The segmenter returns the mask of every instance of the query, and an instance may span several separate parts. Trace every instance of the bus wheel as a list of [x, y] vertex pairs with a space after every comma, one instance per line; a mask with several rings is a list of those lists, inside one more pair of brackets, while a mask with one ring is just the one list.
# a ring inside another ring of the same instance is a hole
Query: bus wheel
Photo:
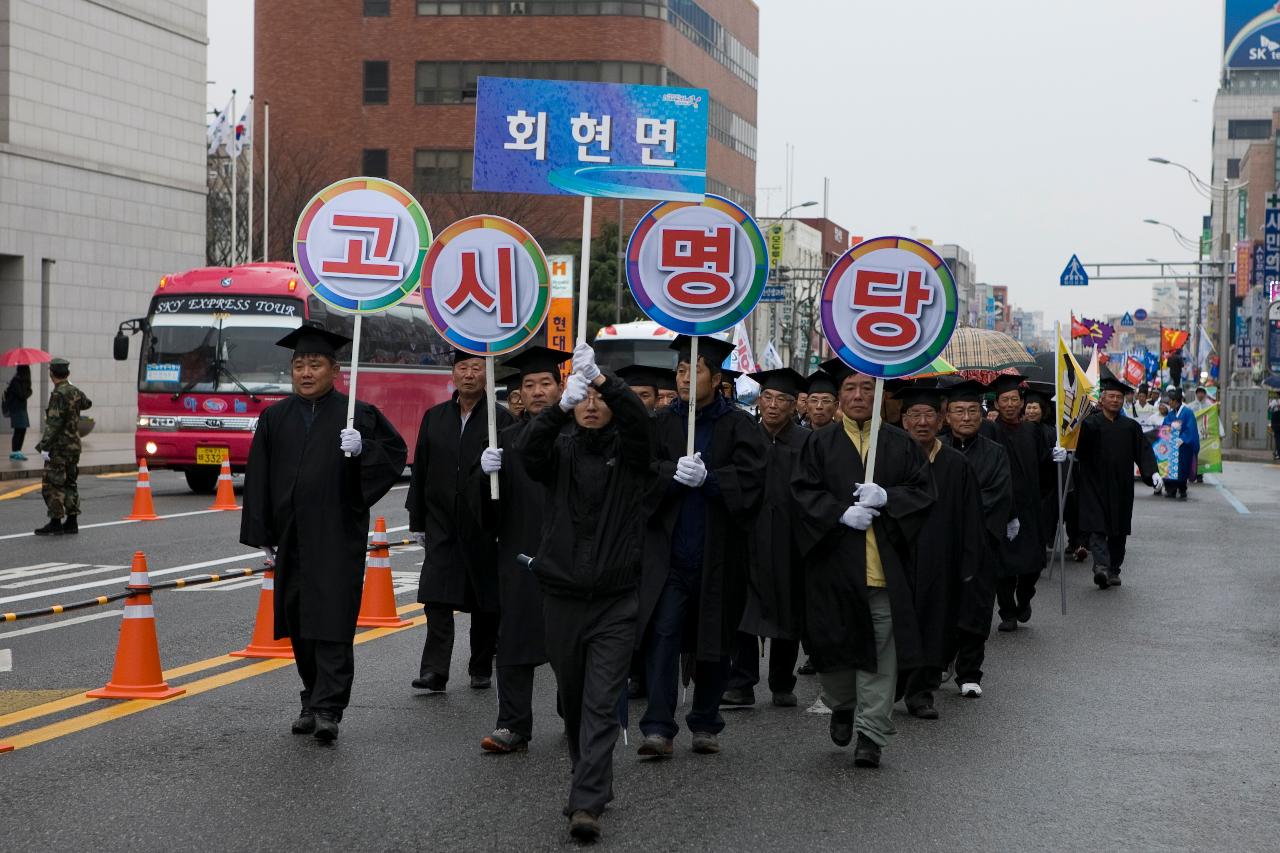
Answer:
[[189, 467], [185, 471], [186, 480], [190, 489], [197, 494], [214, 494], [220, 470], [217, 466], [202, 466]]

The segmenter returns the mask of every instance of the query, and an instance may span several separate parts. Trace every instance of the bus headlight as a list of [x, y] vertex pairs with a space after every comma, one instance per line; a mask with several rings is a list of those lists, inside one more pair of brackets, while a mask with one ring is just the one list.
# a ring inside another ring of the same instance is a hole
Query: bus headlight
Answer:
[[155, 442], [148, 441], [145, 445], [144, 449], [148, 455], [154, 455], [157, 451], [158, 448]]

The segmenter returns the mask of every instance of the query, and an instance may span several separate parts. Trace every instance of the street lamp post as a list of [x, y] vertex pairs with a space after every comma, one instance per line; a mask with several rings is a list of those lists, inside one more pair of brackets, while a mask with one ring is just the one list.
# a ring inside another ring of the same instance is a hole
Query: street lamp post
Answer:
[[[770, 303], [770, 320], [769, 325], [771, 340], [781, 341], [781, 316], [776, 303]], [[777, 221], [785, 220], [788, 214], [794, 210], [815, 206], [819, 203], [815, 200], [808, 200], [791, 206], [785, 209], [781, 215], [777, 217]], [[777, 264], [770, 268], [770, 275], [772, 282], [776, 287], [778, 281], [778, 273]], [[758, 342], [757, 350], [762, 350]], [[790, 298], [791, 294], [787, 294], [786, 298]], [[791, 310], [795, 311], [794, 304]]]
[[[1199, 317], [1202, 310], [1203, 282], [1203, 268], [1197, 263], [1196, 298], [1196, 322], [1192, 325], [1190, 306], [1191, 302], [1190, 293], [1190, 282], [1187, 283], [1187, 292], [1184, 303], [1184, 315], [1186, 319], [1185, 323], [1192, 342], [1192, 358], [1194, 362], [1200, 351], [1200, 328]], [[1174, 226], [1156, 219], [1147, 218], [1142, 221], [1148, 224], [1161, 226], [1171, 231], [1180, 246], [1189, 251], [1196, 250], [1198, 260], [1202, 258], [1202, 246], [1199, 241], [1193, 241], [1187, 237]], [[1161, 354], [1163, 354], [1163, 345], [1161, 341]]]

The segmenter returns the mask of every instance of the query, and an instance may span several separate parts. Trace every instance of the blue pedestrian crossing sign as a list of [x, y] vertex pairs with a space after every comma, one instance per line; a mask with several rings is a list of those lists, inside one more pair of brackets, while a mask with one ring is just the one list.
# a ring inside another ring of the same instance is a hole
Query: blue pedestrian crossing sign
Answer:
[[1134, 319], [1132, 315], [1126, 312], [1123, 316], [1120, 321], [1120, 325], [1123, 327], [1130, 327], [1134, 326]]
[[1060, 277], [1060, 286], [1087, 286], [1089, 281], [1087, 273], [1083, 265], [1080, 261], [1077, 255], [1073, 254], [1070, 260], [1064, 269]]

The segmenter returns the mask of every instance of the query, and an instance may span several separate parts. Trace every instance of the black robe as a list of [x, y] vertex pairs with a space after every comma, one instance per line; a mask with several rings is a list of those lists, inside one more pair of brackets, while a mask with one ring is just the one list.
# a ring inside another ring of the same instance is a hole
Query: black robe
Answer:
[[[736, 648], [736, 636], [745, 606], [750, 533], [758, 515], [765, 485], [767, 448], [756, 422], [743, 411], [731, 406], [714, 422], [709, 452], [701, 457], [710, 475], [715, 475], [718, 493], [707, 497], [703, 543], [701, 585], [697, 608], [690, 608], [690, 622], [682, 633], [683, 652], [696, 652], [698, 659], [714, 661], [731, 655]], [[651, 512], [645, 532], [643, 573], [641, 584], [637, 642], [641, 642], [671, 569], [672, 537], [687, 488], [673, 481], [677, 460], [686, 454], [687, 408], [678, 400], [655, 416], [657, 443], [654, 470], [657, 476], [651, 494]]]
[[1076, 450], [1078, 473], [1077, 483], [1080, 530], [1113, 536], [1130, 534], [1134, 496], [1133, 466], [1137, 465], [1144, 481], [1149, 481], [1158, 470], [1154, 453], [1138, 422], [1119, 414], [1113, 422], [1102, 412], [1096, 412], [1083, 421]]
[[1004, 447], [1009, 456], [1013, 490], [1013, 516], [1020, 521], [1018, 536], [1010, 543], [1002, 533], [997, 577], [1008, 577], [1041, 571], [1045, 564], [1045, 549], [1051, 542], [1052, 530], [1044, 530], [1044, 520], [1041, 513], [1042, 499], [1056, 489], [1056, 469], [1052, 459], [1052, 444], [1039, 423], [1023, 421], [1012, 428], [997, 420], [993, 434], [997, 443]]
[[[852, 668], [875, 672], [877, 657], [866, 582], [866, 533], [842, 525], [839, 518], [855, 501], [853, 491], [864, 476], [864, 464], [842, 424], [812, 432], [801, 449], [791, 483], [797, 507], [796, 536], [803, 559], [805, 608], [804, 643], [816, 670], [831, 671]], [[905, 567], [911, 563], [912, 549], [934, 498], [927, 460], [917, 445], [900, 428], [884, 425], [878, 434], [875, 482], [886, 490], [888, 501], [872, 523], [891, 604], [899, 668], [908, 669], [921, 665], [920, 636]]]
[[929, 466], [936, 499], [926, 512], [925, 521], [907, 572], [912, 591], [921, 644], [920, 655], [921, 665], [941, 668], [947, 666], [951, 635], [964, 609], [967, 587], [978, 576], [986, 573], [985, 546], [981, 493], [976, 472], [961, 452], [942, 444]]
[[963, 587], [956, 623], [960, 629], [985, 636], [990, 632], [995, 591], [995, 580], [1002, 542], [1006, 540], [1007, 525], [1012, 513], [1013, 494], [1008, 454], [1001, 445], [981, 435], [962, 441], [951, 434], [941, 439], [944, 444], [962, 453], [974, 471], [980, 493], [984, 551], [980, 569]]
[[748, 566], [749, 570], [748, 596], [740, 630], [755, 636], [797, 640], [803, 619], [803, 590], [799, 568], [800, 560], [792, 529], [795, 512], [790, 483], [796, 459], [811, 430], [788, 421], [777, 436], [771, 436], [762, 425], [760, 430], [768, 446], [766, 482], [763, 504], [752, 532]]
[[[313, 403], [295, 395], [267, 407], [260, 415], [246, 467], [240, 541], [248, 546], [277, 546], [274, 604], [274, 629], [277, 640], [289, 636], [291, 627], [296, 635], [309, 640], [348, 642], [353, 638], [362, 594], [371, 507], [385, 495], [402, 473], [406, 462], [406, 444], [388, 420], [374, 406], [357, 401], [354, 426], [362, 435], [362, 454], [348, 459], [339, 448], [339, 433], [346, 425], [348, 396], [333, 392]], [[288, 626], [285, 611], [286, 592], [293, 583], [300, 584], [300, 626]], [[314, 419], [309, 429], [303, 412], [314, 410]]]
[[[410, 530], [426, 533], [426, 549], [417, 599], [422, 604], [443, 604], [467, 612], [497, 612], [499, 608], [495, 533], [481, 524], [469, 491], [481, 452], [488, 446], [488, 431], [485, 401], [477, 402], [464, 426], [456, 392], [452, 398], [427, 410], [420, 425], [406, 507], [409, 512]], [[510, 413], [498, 407], [496, 420], [499, 431], [514, 423]]]

